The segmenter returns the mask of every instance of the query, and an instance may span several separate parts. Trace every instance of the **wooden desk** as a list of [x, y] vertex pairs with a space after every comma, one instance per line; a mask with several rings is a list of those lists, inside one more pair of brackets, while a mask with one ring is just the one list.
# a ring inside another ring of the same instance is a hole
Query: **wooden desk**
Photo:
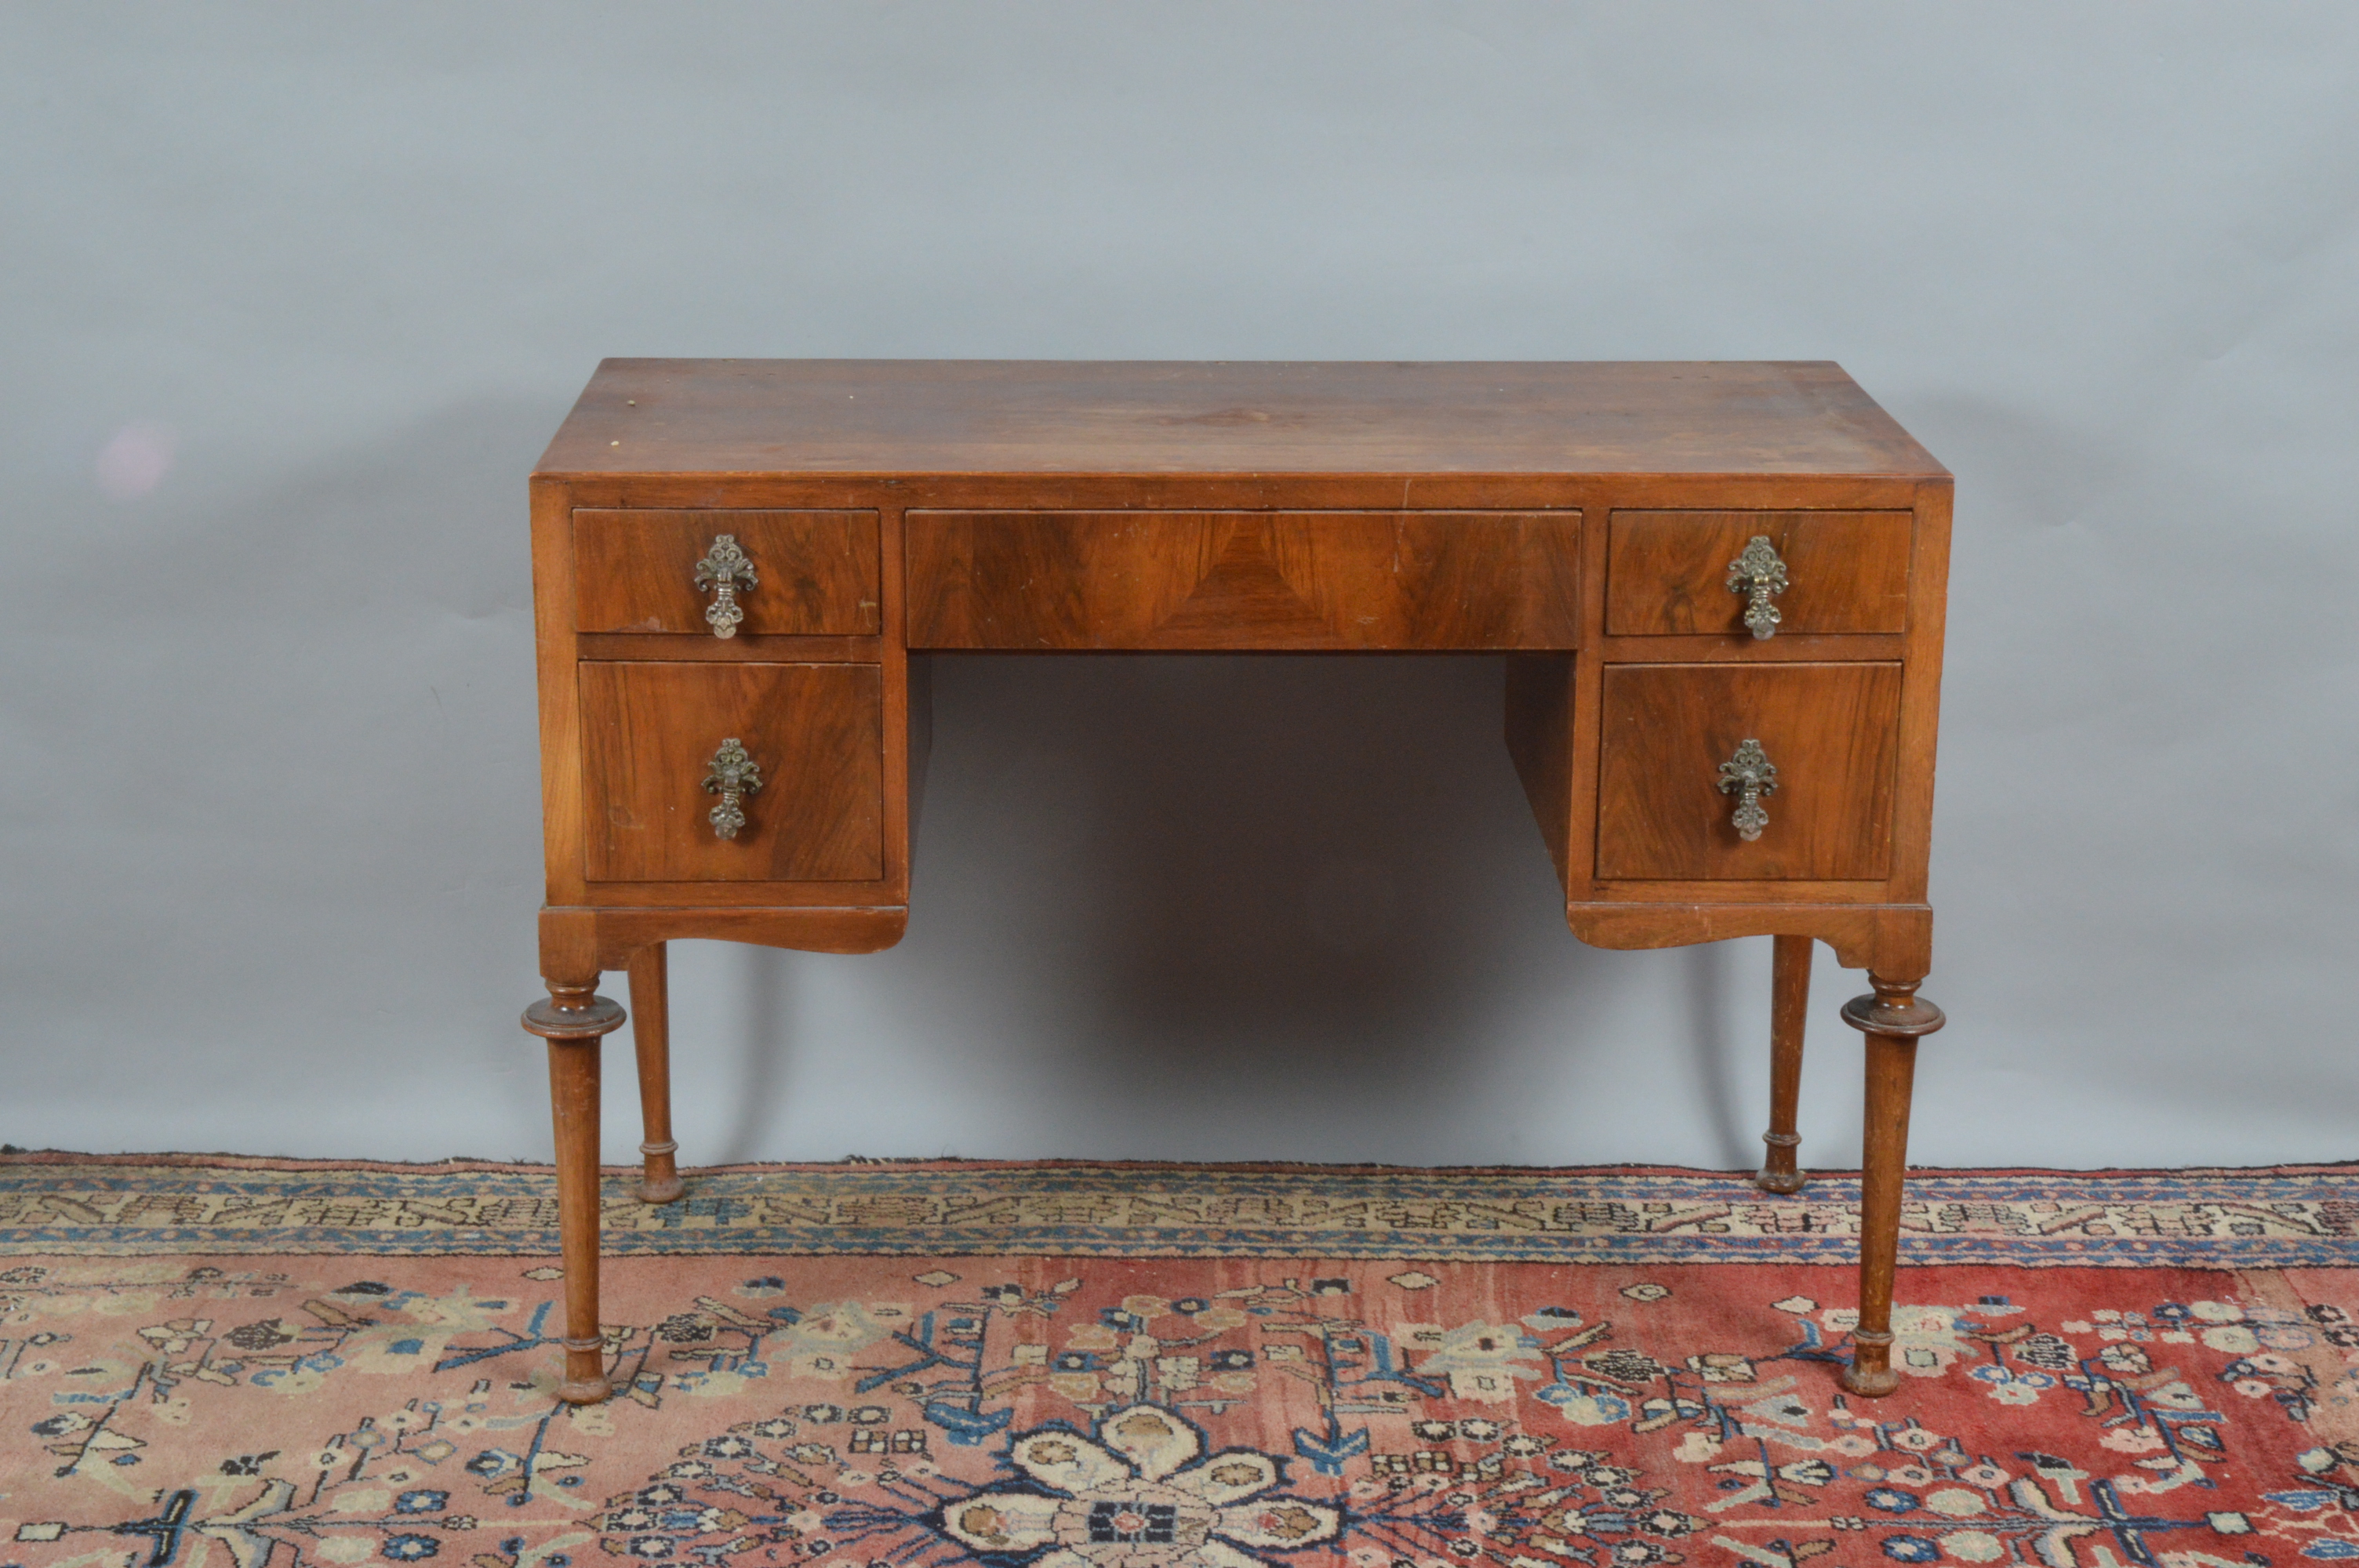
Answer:
[[628, 968], [647, 1141], [644, 1198], [680, 1195], [669, 1124], [664, 943], [696, 936], [847, 954], [891, 946], [907, 924], [912, 816], [927, 751], [927, 654], [974, 650], [1481, 651], [1506, 654], [1506, 736], [1581, 939], [1625, 949], [1773, 935], [1772, 1103], [1763, 1187], [1799, 1189], [1794, 1124], [1812, 941], [1869, 973], [1872, 990], [1843, 1011], [1867, 1037], [1861, 1317], [1844, 1387], [1866, 1397], [1892, 1391], [1889, 1320], [1914, 1045], [1942, 1016], [1915, 993], [1931, 961], [1926, 887], [1951, 477], [1832, 363], [1180, 363], [636, 360], [603, 364], [531, 479], [547, 869], [539, 950], [549, 995], [524, 1021], [549, 1044], [567, 1291], [567, 1400], [608, 1394], [597, 1315], [599, 1041], [625, 1014], [594, 990], [602, 970]]

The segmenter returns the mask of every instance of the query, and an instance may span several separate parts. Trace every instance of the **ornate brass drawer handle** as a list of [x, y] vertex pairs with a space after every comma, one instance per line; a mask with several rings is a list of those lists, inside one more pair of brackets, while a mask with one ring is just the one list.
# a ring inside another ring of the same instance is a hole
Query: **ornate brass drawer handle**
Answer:
[[753, 761], [737, 738], [724, 739], [712, 759], [702, 786], [707, 793], [720, 795], [720, 802], [709, 812], [709, 819], [719, 839], [733, 840], [747, 822], [743, 807], [744, 799], [763, 788], [758, 764]]
[[717, 535], [707, 554], [695, 567], [695, 582], [700, 590], [709, 591], [714, 596], [704, 615], [716, 638], [733, 638], [745, 613], [736, 598], [740, 589], [752, 589], [759, 583], [755, 568], [732, 534]]
[[1728, 565], [1727, 590], [1746, 595], [1747, 602], [1742, 618], [1756, 640], [1772, 638], [1780, 621], [1780, 613], [1772, 600], [1788, 587], [1788, 568], [1767, 535], [1754, 535], [1738, 558]]
[[1737, 795], [1737, 803], [1730, 819], [1740, 838], [1747, 842], [1758, 840], [1768, 823], [1768, 815], [1760, 801], [1777, 788], [1777, 770], [1755, 738], [1744, 739], [1731, 759], [1720, 764], [1718, 788], [1722, 793]]

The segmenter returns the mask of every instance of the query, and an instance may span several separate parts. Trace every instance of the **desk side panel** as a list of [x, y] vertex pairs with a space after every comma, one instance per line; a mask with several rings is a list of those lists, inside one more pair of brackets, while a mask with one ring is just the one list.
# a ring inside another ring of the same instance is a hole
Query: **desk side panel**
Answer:
[[1505, 739], [1560, 884], [1569, 881], [1568, 852], [1574, 839], [1570, 804], [1573, 779], [1574, 654], [1517, 654], [1506, 660]]
[[566, 484], [538, 477], [530, 484], [532, 567], [543, 804], [546, 898], [550, 906], [578, 905], [584, 902], [583, 817], [572, 548], [572, 502]]
[[1911, 566], [1911, 605], [1904, 666], [1898, 792], [1896, 815], [1894, 897], [1915, 903], [1927, 901], [1942, 667], [1945, 644], [1947, 589], [1954, 484], [1946, 478], [1920, 484], [1915, 507], [1917, 523]]

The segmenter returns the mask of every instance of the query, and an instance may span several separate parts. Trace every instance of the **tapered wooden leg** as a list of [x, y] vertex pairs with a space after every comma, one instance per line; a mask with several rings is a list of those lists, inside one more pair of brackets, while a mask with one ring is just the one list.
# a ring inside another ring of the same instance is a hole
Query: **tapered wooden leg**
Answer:
[[610, 1395], [599, 1316], [599, 1146], [601, 1039], [625, 1022], [624, 1009], [588, 987], [551, 983], [549, 1000], [534, 1004], [525, 1014], [524, 1027], [548, 1039], [565, 1289], [565, 1374], [557, 1396], [568, 1404], [595, 1403]]
[[1891, 1320], [1917, 1040], [1940, 1028], [1945, 1021], [1939, 1009], [1915, 997], [1918, 980], [1894, 981], [1871, 974], [1875, 995], [1855, 999], [1843, 1009], [1844, 1020], [1865, 1033], [1866, 1070], [1860, 1244], [1860, 1310], [1853, 1363], [1841, 1377], [1842, 1387], [1854, 1395], [1877, 1399], [1897, 1389], [1900, 1375], [1891, 1368]]
[[1799, 1192], [1806, 1181], [1798, 1165], [1797, 1114], [1802, 1066], [1813, 939], [1808, 936], [1778, 935], [1774, 938], [1771, 1023], [1772, 1046], [1770, 1128], [1765, 1135], [1766, 1160], [1755, 1181], [1765, 1191], [1782, 1195]]
[[644, 1167], [636, 1195], [647, 1204], [668, 1204], [678, 1200], [685, 1191], [676, 1165], [677, 1142], [672, 1138], [669, 1049], [667, 946], [659, 942], [639, 949], [627, 963], [633, 1029], [645, 1141], [640, 1145]]

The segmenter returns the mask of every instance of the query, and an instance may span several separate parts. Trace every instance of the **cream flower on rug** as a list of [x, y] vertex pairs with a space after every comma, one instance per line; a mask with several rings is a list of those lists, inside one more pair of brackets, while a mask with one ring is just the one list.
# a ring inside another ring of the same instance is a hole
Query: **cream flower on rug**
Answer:
[[1034, 1430], [1014, 1440], [1009, 1461], [1042, 1489], [986, 1489], [946, 1504], [939, 1515], [943, 1532], [977, 1552], [1027, 1557], [1034, 1568], [1244, 1568], [1266, 1562], [1246, 1548], [1291, 1551], [1333, 1539], [1343, 1522], [1337, 1510], [1277, 1492], [1279, 1463], [1256, 1450], [1231, 1448], [1202, 1458], [1202, 1438], [1194, 1425], [1156, 1406], [1139, 1404], [1114, 1412], [1098, 1424], [1094, 1440], [1060, 1425]]

